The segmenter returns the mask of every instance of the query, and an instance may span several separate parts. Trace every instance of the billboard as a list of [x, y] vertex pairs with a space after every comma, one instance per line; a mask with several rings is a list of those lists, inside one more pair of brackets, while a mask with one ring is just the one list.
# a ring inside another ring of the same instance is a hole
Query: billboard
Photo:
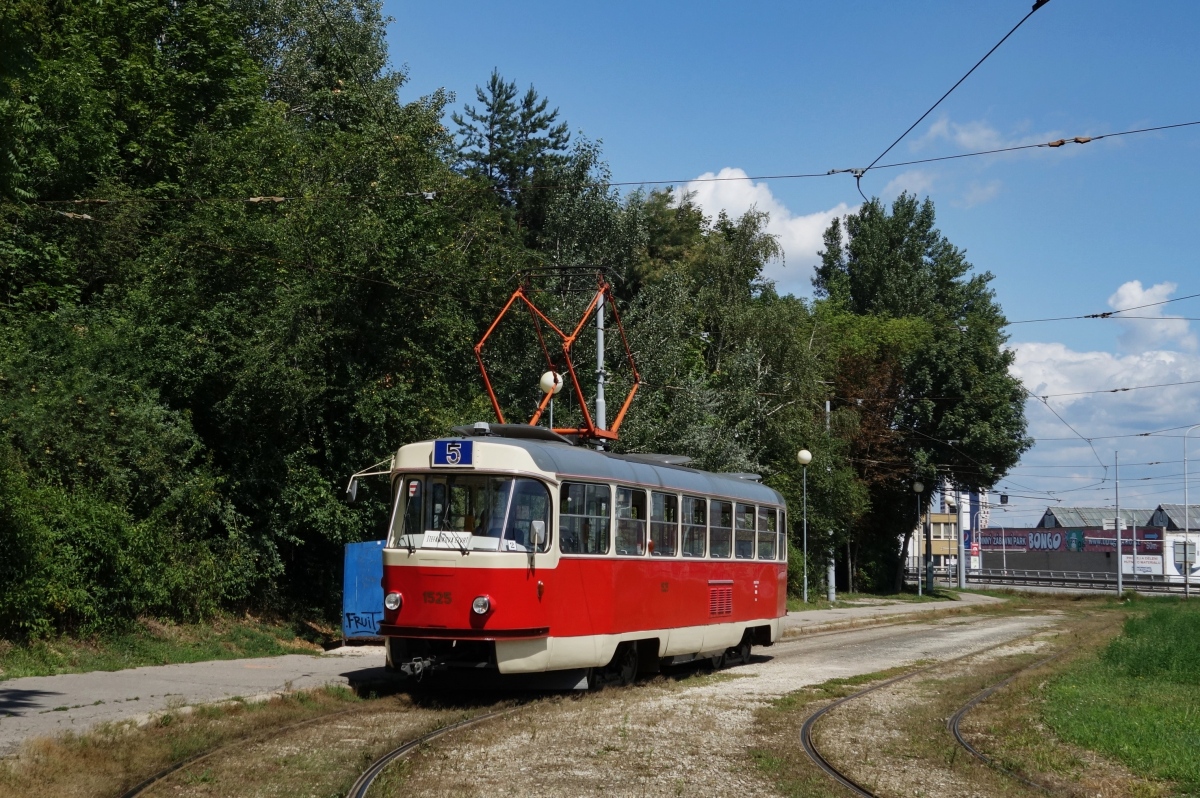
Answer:
[[[1037, 528], [1015, 530], [983, 529], [978, 532], [978, 540], [981, 548], [988, 551], [1037, 552], [1111, 552], [1115, 550], [1114, 531], [1096, 528], [1054, 529]], [[1138, 555], [1152, 555], [1161, 556], [1163, 549], [1163, 532], [1159, 528], [1122, 530], [1122, 550], [1133, 556], [1135, 539]]]

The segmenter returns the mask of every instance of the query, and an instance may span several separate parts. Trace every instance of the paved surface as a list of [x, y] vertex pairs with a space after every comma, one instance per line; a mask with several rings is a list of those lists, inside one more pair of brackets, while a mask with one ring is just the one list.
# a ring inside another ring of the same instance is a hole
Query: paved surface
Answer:
[[[298, 655], [145, 667], [120, 671], [23, 678], [0, 681], [0, 756], [12, 755], [24, 739], [84, 731], [98, 723], [148, 718], [154, 714], [183, 706], [240, 698], [257, 699], [286, 691], [375, 680], [383, 677], [384, 654], [380, 646], [356, 646], [312, 656]], [[784, 621], [784, 635], [794, 636], [821, 626], [853, 626], [884, 622], [892, 617], [949, 609], [958, 606], [1002, 601], [985, 596], [962, 594], [961, 600], [923, 603], [894, 602], [814, 611], [790, 613]]]
[[145, 667], [112, 672], [95, 672], [42, 677], [30, 677], [0, 681], [0, 756], [11, 755], [25, 738], [84, 731], [97, 723], [146, 718], [153, 714], [182, 706], [239, 698], [256, 699], [291, 690], [319, 687], [328, 684], [346, 684], [379, 676], [385, 662], [382, 647], [351, 647], [322, 655], [295, 655]]
[[815, 627], [865, 625], [871, 623], [885, 622], [889, 617], [949, 610], [959, 607], [1002, 603], [1003, 599], [977, 594], [961, 593], [958, 601], [936, 601], [917, 603], [900, 601], [875, 603], [867, 605], [853, 605], [818, 611], [789, 612], [782, 625], [785, 637], [807, 632]]

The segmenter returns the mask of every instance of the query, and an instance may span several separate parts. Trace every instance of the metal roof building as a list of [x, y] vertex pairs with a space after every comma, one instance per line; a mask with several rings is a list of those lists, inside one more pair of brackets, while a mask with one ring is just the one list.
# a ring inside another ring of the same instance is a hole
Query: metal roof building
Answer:
[[[1181, 531], [1185, 529], [1185, 505], [1179, 504], [1160, 504], [1153, 513], [1150, 526], [1165, 527], [1171, 531]], [[1188, 521], [1186, 528], [1192, 531], [1200, 530], [1200, 506], [1193, 504], [1187, 505], [1188, 513]]]
[[[1112, 528], [1116, 510], [1110, 507], [1049, 507], [1037, 525], [1038, 528]], [[1154, 526], [1151, 520], [1156, 511], [1148, 509], [1133, 509], [1121, 508], [1119, 512], [1126, 527], [1139, 526], [1137, 527]]]

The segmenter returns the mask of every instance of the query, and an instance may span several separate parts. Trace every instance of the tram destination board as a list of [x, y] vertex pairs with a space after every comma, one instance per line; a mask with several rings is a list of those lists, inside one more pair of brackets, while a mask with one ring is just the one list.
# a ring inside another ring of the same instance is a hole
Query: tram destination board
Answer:
[[460, 440], [435, 440], [433, 454], [433, 466], [438, 467], [473, 467], [473, 442]]

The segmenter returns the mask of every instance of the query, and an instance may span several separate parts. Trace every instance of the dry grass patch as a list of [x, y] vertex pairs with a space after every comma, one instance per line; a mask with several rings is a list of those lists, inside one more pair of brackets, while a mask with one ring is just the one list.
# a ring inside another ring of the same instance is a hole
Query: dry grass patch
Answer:
[[350, 710], [355, 713], [370, 702], [361, 702], [347, 688], [327, 688], [254, 704], [236, 702], [192, 708], [162, 714], [141, 728], [131, 721], [103, 725], [85, 734], [33, 740], [23, 745], [16, 756], [0, 761], [0, 798], [47, 794], [84, 797], [117, 795], [151, 775], [182, 759], [237, 741], [247, 740], [285, 725]]
[[155, 794], [212, 798], [287, 796], [291, 798], [322, 798], [344, 794], [359, 774], [378, 758], [402, 743], [487, 709], [414, 704], [408, 697], [367, 702], [358, 710], [263, 739], [252, 740], [224, 751], [171, 777]]

